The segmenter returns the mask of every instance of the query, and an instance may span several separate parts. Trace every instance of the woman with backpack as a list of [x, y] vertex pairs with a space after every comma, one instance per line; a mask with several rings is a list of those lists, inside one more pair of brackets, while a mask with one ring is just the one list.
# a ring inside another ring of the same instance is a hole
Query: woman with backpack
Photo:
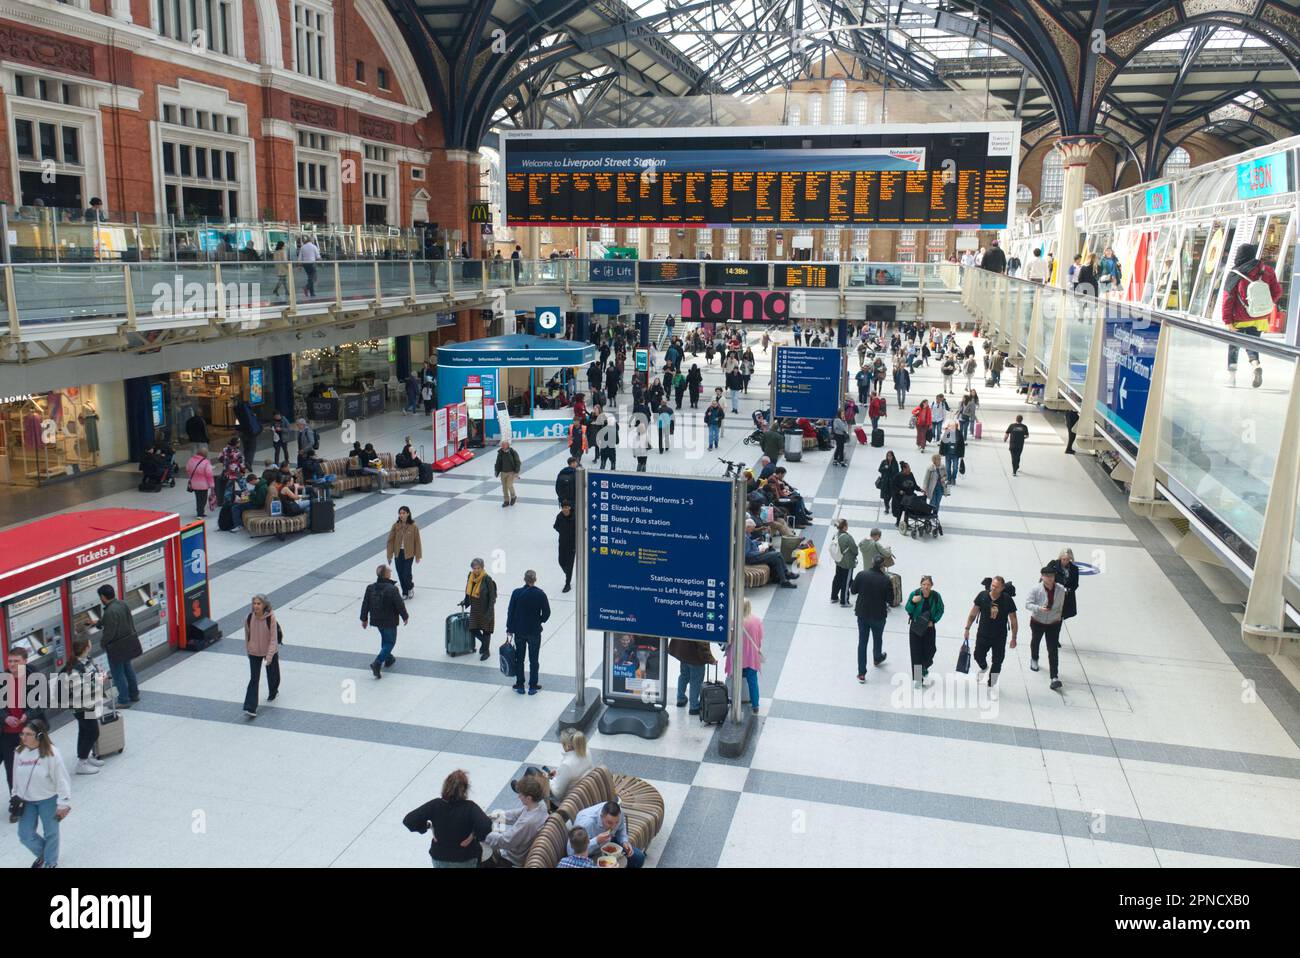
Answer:
[[944, 613], [944, 605], [940, 594], [933, 589], [933, 578], [925, 574], [920, 581], [920, 586], [909, 595], [904, 606], [909, 622], [909, 645], [914, 688], [932, 685], [933, 680], [929, 679], [928, 674], [936, 653], [936, 625]]
[[[1243, 244], [1238, 250], [1229, 278], [1234, 281], [1225, 285], [1222, 306], [1222, 320], [1232, 331], [1241, 335], [1259, 337], [1267, 329], [1282, 291], [1273, 268], [1257, 258], [1258, 247], [1254, 244]], [[1258, 351], [1247, 350], [1248, 358], [1253, 368], [1252, 388], [1259, 388], [1263, 381]], [[1235, 386], [1239, 347], [1233, 344], [1228, 346], [1228, 368], [1230, 385]]]
[[244, 703], [244, 713], [249, 719], [256, 718], [259, 696], [260, 679], [263, 663], [266, 668], [268, 688], [268, 701], [275, 700], [280, 683], [280, 672], [278, 654], [281, 631], [266, 595], [258, 594], [252, 597], [251, 610], [246, 619], [244, 632], [250, 672]]

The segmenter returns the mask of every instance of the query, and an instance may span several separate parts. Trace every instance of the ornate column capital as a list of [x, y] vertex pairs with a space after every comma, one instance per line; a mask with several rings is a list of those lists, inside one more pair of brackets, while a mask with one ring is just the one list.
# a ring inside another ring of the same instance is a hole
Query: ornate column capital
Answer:
[[1082, 134], [1058, 137], [1053, 144], [1063, 155], [1065, 169], [1074, 166], [1081, 166], [1086, 167], [1097, 147], [1102, 141], [1100, 136], [1092, 134]]

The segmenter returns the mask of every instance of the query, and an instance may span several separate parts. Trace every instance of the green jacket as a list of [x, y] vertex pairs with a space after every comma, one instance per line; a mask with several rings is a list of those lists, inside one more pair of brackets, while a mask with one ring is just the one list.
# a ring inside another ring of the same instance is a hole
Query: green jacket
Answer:
[[784, 441], [781, 433], [773, 428], [763, 432], [760, 443], [763, 452], [774, 464], [779, 461], [783, 448]]
[[873, 563], [878, 556], [888, 556], [892, 558], [892, 549], [868, 537], [859, 542], [859, 549], [864, 565], [864, 569], [869, 570], [873, 567]]
[[520, 473], [521, 469], [521, 461], [518, 453], [514, 448], [508, 449], [499, 449], [495, 463], [494, 474], [498, 476], [504, 472]]
[[[914, 619], [921, 611], [921, 606], [923, 599], [920, 588], [911, 593], [905, 603], [905, 611], [910, 619]], [[937, 591], [932, 589], [929, 602], [930, 603], [929, 612], [930, 618], [933, 623], [937, 623], [942, 617], [944, 610], [943, 602], [941, 596]]]
[[838, 540], [842, 554], [841, 558], [837, 563], [837, 567], [851, 570], [856, 566], [858, 558], [858, 546], [848, 532], [838, 533]]
[[249, 494], [248, 506], [253, 509], [265, 508], [269, 487], [267, 480], [261, 479], [257, 483], [253, 490]]

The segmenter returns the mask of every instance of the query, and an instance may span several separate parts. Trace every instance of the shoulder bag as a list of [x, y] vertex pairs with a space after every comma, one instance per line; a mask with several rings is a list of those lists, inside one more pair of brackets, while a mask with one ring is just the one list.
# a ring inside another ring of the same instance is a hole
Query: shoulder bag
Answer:
[[928, 609], [930, 606], [930, 599], [923, 599], [922, 604], [917, 613], [912, 619], [909, 628], [909, 633], [918, 638], [922, 638], [933, 625]]
[[[756, 641], [751, 636], [747, 627], [741, 626], [746, 639], [754, 648], [759, 660], [760, 664], [766, 663], [766, 657]], [[742, 659], [742, 668], [743, 666], [743, 657]]]

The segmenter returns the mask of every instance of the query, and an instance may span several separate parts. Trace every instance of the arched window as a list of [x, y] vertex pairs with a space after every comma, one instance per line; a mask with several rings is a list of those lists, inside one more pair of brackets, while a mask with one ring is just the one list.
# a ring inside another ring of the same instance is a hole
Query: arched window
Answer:
[[1085, 183], [1083, 189], [1082, 200], [1085, 202], [1095, 199], [1100, 195], [1100, 191], [1094, 185]]
[[794, 101], [789, 104], [787, 119], [788, 125], [795, 126], [800, 125], [802, 113], [800, 102]]
[[864, 91], [858, 91], [854, 96], [854, 109], [855, 123], [860, 126], [866, 125], [868, 121], [868, 94]]
[[846, 80], [836, 79], [831, 82], [830, 97], [830, 125], [843, 126], [846, 122], [847, 88]]
[[1018, 205], [1023, 206], [1027, 208], [1032, 202], [1032, 192], [1028, 186], [1022, 183], [1018, 185], [1017, 189], [1016, 200]]
[[820, 93], [810, 93], [808, 96], [808, 109], [806, 119], [806, 125], [821, 125], [822, 121], [822, 97]]
[[1167, 177], [1175, 175], [1191, 167], [1191, 159], [1189, 154], [1183, 147], [1175, 147], [1170, 153], [1164, 165], [1163, 175]]
[[1043, 160], [1040, 190], [1040, 198], [1042, 203], [1049, 204], [1058, 204], [1062, 201], [1064, 180], [1063, 155], [1053, 147], [1045, 156]]

